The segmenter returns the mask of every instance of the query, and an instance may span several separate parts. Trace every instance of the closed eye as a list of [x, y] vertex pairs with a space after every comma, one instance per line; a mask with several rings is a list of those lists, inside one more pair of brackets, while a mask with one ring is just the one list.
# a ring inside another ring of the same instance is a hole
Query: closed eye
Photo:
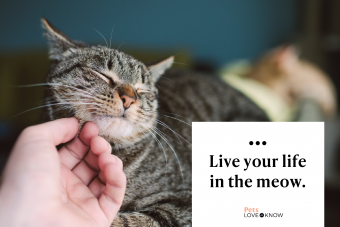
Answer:
[[153, 92], [151, 90], [143, 89], [137, 89], [137, 93], [144, 93]]
[[112, 78], [109, 77], [102, 73], [92, 69], [89, 69], [95, 73], [102, 79], [106, 82], [111, 85], [114, 85], [114, 80], [113, 82]]
[[147, 93], [154, 92], [150, 89], [151, 88], [142, 83], [138, 83], [134, 85], [136, 89], [138, 94], [143, 93]]

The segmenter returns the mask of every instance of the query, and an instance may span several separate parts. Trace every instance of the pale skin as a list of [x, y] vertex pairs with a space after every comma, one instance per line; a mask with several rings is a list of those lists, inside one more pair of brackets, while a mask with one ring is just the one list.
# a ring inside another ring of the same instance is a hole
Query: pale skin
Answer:
[[[115, 156], [111, 154], [111, 147], [109, 143], [98, 135], [98, 128], [93, 122], [86, 123], [78, 137], [79, 123], [75, 118], [67, 118], [29, 127], [21, 133], [13, 149], [4, 171], [0, 191], [0, 225], [5, 226], [30, 226], [34, 227], [45, 226], [79, 226], [83, 227], [90, 226], [109, 226], [119, 210], [123, 200], [126, 186], [126, 180], [121, 160]], [[57, 152], [56, 145], [69, 142]]]

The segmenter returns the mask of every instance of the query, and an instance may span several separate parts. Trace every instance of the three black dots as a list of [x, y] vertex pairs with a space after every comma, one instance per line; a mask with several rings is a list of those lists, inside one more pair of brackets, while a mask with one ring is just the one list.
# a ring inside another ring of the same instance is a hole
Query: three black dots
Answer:
[[[249, 145], [253, 145], [254, 143], [255, 142], [251, 141], [250, 140]], [[256, 141], [256, 143], [255, 141], [256, 145], [260, 145], [260, 141]], [[262, 145], [266, 145], [267, 144], [265, 140], [264, 142], [263, 140]]]

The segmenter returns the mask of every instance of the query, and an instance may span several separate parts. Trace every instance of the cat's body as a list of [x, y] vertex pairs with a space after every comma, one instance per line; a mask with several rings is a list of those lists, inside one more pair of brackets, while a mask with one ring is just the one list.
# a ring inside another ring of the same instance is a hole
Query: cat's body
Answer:
[[[157, 65], [147, 68], [144, 64], [121, 52], [103, 47], [89, 47], [82, 44], [78, 45], [66, 37], [47, 22], [43, 20], [49, 42], [57, 42], [58, 46], [52, 43], [50, 56], [55, 61], [47, 78], [48, 87], [46, 93], [47, 97], [51, 99], [53, 104], [47, 107], [44, 114], [47, 120], [71, 116], [76, 116], [81, 122], [92, 121], [98, 125], [101, 135], [111, 143], [113, 148], [112, 153], [122, 159], [127, 180], [127, 188], [123, 203], [119, 212], [111, 226], [191, 226], [191, 129], [190, 124], [194, 121], [267, 121], [265, 113], [240, 93], [220, 81], [186, 71], [169, 70], [165, 75], [166, 79], [158, 79], [172, 63], [172, 58], [164, 61]], [[60, 105], [64, 108], [59, 109]]]

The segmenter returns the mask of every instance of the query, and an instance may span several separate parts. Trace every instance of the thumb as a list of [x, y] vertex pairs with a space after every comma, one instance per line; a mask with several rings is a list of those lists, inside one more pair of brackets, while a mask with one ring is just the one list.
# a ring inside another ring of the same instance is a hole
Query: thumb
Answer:
[[2, 186], [1, 190], [4, 190], [7, 186], [11, 188], [13, 187], [29, 190], [32, 185], [32, 190], [38, 186], [50, 187], [51, 192], [59, 190], [60, 178], [60, 166], [58, 154], [55, 146], [68, 141], [75, 137], [78, 131], [79, 126], [77, 120], [74, 118], [70, 118], [66, 119], [62, 119], [26, 128], [20, 135], [12, 151], [4, 171]]

